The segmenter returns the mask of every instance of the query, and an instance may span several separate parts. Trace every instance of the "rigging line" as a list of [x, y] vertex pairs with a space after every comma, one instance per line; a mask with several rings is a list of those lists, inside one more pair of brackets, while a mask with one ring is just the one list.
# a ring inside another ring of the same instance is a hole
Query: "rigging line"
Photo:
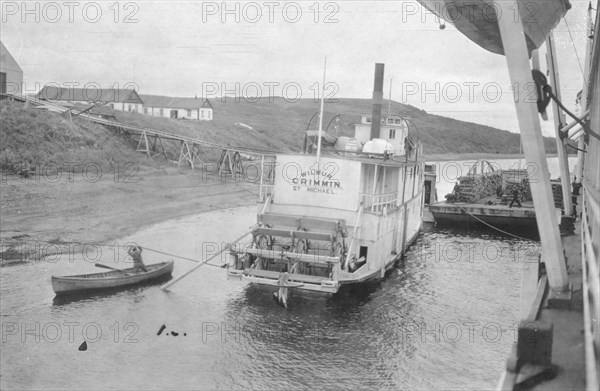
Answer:
[[563, 15], [563, 19], [567, 28], [568, 33], [570, 37], [573, 48], [578, 62], [578, 64], [584, 80], [584, 82], [587, 86], [587, 79], [583, 69], [579, 55], [576, 47], [574, 41], [570, 28], [567, 21], [565, 17]]
[[490, 224], [489, 224], [482, 220], [478, 218], [474, 215], [470, 213], [470, 212], [459, 205], [457, 205], [458, 207], [464, 211], [469, 215], [480, 222], [493, 229], [505, 234], [522, 240], [531, 241], [535, 241], [535, 240], [527, 238], [512, 234]]
[[[164, 255], [171, 256], [180, 259], [190, 261], [196, 263], [200, 263], [201, 261], [185, 257], [179, 256], [175, 254], [165, 252], [148, 248], [149, 247], [141, 247], [145, 250], [157, 253]], [[222, 268], [221, 267], [223, 266], [207, 263], [205, 265]]]
[[570, 147], [578, 151], [585, 153], [587, 153], [587, 151], [574, 146], [568, 143], [565, 145], [568, 147]]
[[[61, 242], [60, 245], [68, 245], [89, 246], [93, 246], [103, 248], [109, 248], [113, 249], [116, 247], [120, 247], [120, 245], [110, 244], [91, 243], [73, 242]], [[197, 260], [180, 256], [175, 254], [164, 252], [146, 247], [147, 246], [139, 246], [144, 250], [157, 253], [168, 256], [197, 263], [202, 262]], [[2, 240], [3, 245], [13, 246], [21, 244], [25, 244], [29, 243], [38, 244], [42, 243], [56, 246], [60, 244], [54, 242], [48, 241], [20, 241], [16, 240], [13, 242], [6, 243], [6, 240]], [[44, 255], [46, 256], [50, 256], [58, 254], [64, 254], [64, 252], [56, 253], [52, 253]], [[216, 265], [208, 263], [206, 265], [217, 267], [223, 267], [220, 265]], [[127, 256], [126, 256], [120, 261], [125, 263]], [[71, 251], [70, 249], [66, 251]]]
[[565, 112], [571, 117], [579, 124], [582, 126], [583, 130], [586, 134], [590, 135], [600, 140], [600, 135], [591, 130], [584, 121], [579, 118], [569, 111], [557, 97], [553, 92], [550, 86], [546, 85], [543, 90], [548, 93], [548, 94], [561, 108]]

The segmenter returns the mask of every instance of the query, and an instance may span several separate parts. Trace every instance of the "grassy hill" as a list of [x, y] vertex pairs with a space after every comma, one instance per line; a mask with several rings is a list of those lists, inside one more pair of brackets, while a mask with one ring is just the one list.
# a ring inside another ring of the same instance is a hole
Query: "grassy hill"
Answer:
[[[319, 103], [311, 99], [305, 99], [295, 102], [289, 102], [280, 97], [263, 98], [258, 102], [231, 98], [210, 101], [214, 108], [214, 120], [210, 122], [174, 121], [169, 119], [139, 118], [144, 116], [117, 112], [117, 116], [121, 121], [134, 124], [144, 124], [150, 127], [161, 126], [190, 135], [227, 145], [247, 146], [280, 151], [301, 151], [304, 134], [310, 119], [319, 109]], [[408, 118], [416, 125], [426, 154], [453, 154], [486, 153], [515, 154], [520, 152], [520, 135], [491, 127], [430, 114], [413, 106], [405, 105], [392, 101], [391, 112]], [[324, 128], [336, 114], [341, 114], [338, 135], [353, 135], [355, 123], [359, 123], [361, 114], [371, 112], [371, 99], [340, 99], [336, 102], [327, 102], [325, 106]], [[545, 146], [548, 153], [557, 153], [554, 138], [545, 138]], [[311, 128], [316, 129], [318, 124], [314, 118]], [[236, 123], [248, 124], [252, 129], [237, 125]], [[388, 103], [384, 101], [384, 113], [387, 113]], [[411, 133], [416, 128], [410, 125]]]
[[[2, 125], [0, 132], [0, 165], [5, 169], [13, 170], [26, 164], [33, 166], [52, 162], [97, 162], [103, 166], [125, 161], [152, 164], [142, 154], [135, 152], [136, 142], [130, 138], [76, 117], [72, 122], [59, 114], [33, 109], [23, 109], [21, 104], [3, 101], [0, 105]], [[151, 117], [142, 114], [114, 111], [115, 117], [121, 122], [188, 136], [224, 145], [293, 152], [302, 151], [304, 133], [310, 119], [319, 109], [319, 103], [309, 99], [292, 102], [279, 98], [263, 98], [258, 102], [232, 98], [211, 101], [214, 108], [214, 121], [204, 122]], [[490, 127], [429, 114], [414, 107], [392, 101], [392, 112], [410, 119], [418, 128], [425, 154], [455, 154], [486, 153], [513, 154], [519, 152], [519, 135]], [[341, 115], [337, 135], [352, 135], [355, 123], [359, 122], [361, 114], [371, 112], [371, 99], [340, 99], [336, 102], [326, 102], [324, 128], [337, 113]], [[202, 151], [206, 160], [218, 159], [220, 151], [215, 149]], [[555, 141], [551, 138], [545, 138], [547, 153], [556, 153]], [[176, 158], [178, 153], [177, 144], [166, 144], [170, 158]], [[316, 117], [312, 124], [311, 129], [317, 128]], [[383, 108], [387, 112], [387, 101]]]
[[[11, 171], [34, 170], [36, 165], [51, 175], [52, 171], [81, 170], [81, 164], [95, 163], [104, 168], [110, 168], [113, 164], [121, 162], [140, 162], [144, 159], [142, 155], [134, 152], [136, 144], [130, 138], [117, 135], [100, 125], [81, 120], [72, 121], [58, 114], [36, 109], [23, 109], [23, 104], [6, 101], [1, 101], [0, 106], [0, 169]], [[79, 167], [70, 168], [64, 165], [65, 162], [77, 162]]]

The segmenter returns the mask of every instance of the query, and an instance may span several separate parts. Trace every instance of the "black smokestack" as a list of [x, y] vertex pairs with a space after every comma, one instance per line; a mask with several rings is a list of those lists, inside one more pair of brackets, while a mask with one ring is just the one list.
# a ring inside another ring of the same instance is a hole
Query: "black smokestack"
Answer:
[[383, 93], [384, 69], [384, 64], [380, 63], [376, 63], [375, 68], [374, 87], [373, 91], [372, 106], [372, 114], [371, 135], [371, 139], [380, 138], [381, 118], [382, 107]]

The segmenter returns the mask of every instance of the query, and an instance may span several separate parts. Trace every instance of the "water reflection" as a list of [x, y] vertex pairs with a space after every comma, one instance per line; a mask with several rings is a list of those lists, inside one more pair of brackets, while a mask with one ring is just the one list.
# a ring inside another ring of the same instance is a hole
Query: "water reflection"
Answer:
[[[271, 293], [242, 282], [227, 280], [223, 269], [206, 267], [198, 270], [165, 293], [155, 284], [68, 300], [54, 299], [49, 276], [88, 273], [93, 266], [82, 260], [25, 264], [2, 268], [0, 290], [3, 331], [16, 326], [16, 334], [3, 334], [0, 388], [115, 389], [432, 389], [488, 389], [494, 387], [514, 338], [512, 328], [518, 311], [521, 264], [535, 254], [537, 244], [491, 232], [448, 229], [427, 226], [406, 255], [382, 281], [340, 291], [339, 295], [317, 299], [292, 296], [288, 310], [274, 303]], [[158, 250], [191, 258], [200, 257], [206, 243], [221, 243], [239, 236], [257, 219], [255, 207], [214, 212], [168, 222], [141, 231], [120, 242], [150, 243]], [[48, 330], [51, 323], [62, 326], [63, 336], [53, 343]], [[194, 265], [177, 259], [173, 276], [180, 275]], [[39, 330], [21, 336], [21, 324], [33, 331], [38, 322]], [[72, 342], [65, 323], [75, 322]], [[148, 263], [164, 261], [164, 256], [148, 256]], [[85, 339], [89, 349], [83, 353], [76, 350]], [[92, 341], [97, 327], [102, 332], [98, 341]]]

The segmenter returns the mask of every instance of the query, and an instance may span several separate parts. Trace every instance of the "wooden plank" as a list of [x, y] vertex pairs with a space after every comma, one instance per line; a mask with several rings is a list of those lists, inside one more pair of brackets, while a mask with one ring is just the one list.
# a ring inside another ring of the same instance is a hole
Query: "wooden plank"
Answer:
[[331, 279], [327, 277], [298, 274], [289, 274], [288, 280], [293, 281], [305, 282], [317, 284], [320, 284], [322, 281], [331, 280]]
[[526, 319], [531, 322], [537, 320], [538, 315], [542, 305], [547, 289], [547, 276], [543, 275], [538, 282], [536, 294], [532, 302], [531, 306], [530, 311]]
[[326, 241], [330, 241], [333, 239], [333, 235], [330, 233], [290, 230], [271, 228], [267, 228], [261, 227], [255, 230], [256, 235], [261, 235], [274, 236], [304, 239]]
[[314, 218], [314, 217], [300, 217], [300, 228], [304, 228], [309, 230], [316, 229], [322, 232], [331, 232], [336, 233], [340, 229], [345, 228], [346, 224], [345, 220], [341, 219]]
[[[327, 277], [307, 275], [301, 274], [294, 274], [290, 273], [288, 276], [288, 281], [306, 282], [307, 283], [319, 284], [323, 281], [332, 280]], [[274, 280], [278, 280], [280, 276], [280, 272], [267, 270], [247, 269], [246, 272], [248, 276], [256, 277], [261, 278], [266, 278]]]
[[256, 277], [268, 278], [277, 280], [279, 278], [280, 272], [264, 270], [251, 269], [247, 269], [247, 274], [251, 276]]
[[282, 227], [280, 226], [299, 228], [299, 220], [298, 216], [289, 215], [281, 214], [276, 214], [268, 213], [266, 214], [259, 214], [258, 219], [260, 223], [274, 227]]
[[271, 259], [284, 259], [292, 261], [300, 261], [308, 263], [316, 263], [320, 264], [333, 263], [339, 263], [339, 258], [324, 255], [308, 254], [302, 254], [291, 252], [274, 250], [251, 248], [244, 248], [242, 249], [232, 249], [232, 252], [239, 254], [248, 254]]
[[330, 232], [334, 234], [338, 232], [338, 230], [346, 227], [346, 221], [342, 219], [314, 218], [312, 217], [301, 217], [293, 215], [279, 214], [262, 214], [257, 217], [260, 223], [274, 227], [279, 227], [283, 226], [286, 227], [303, 228], [309, 230], [317, 230], [321, 232]]

